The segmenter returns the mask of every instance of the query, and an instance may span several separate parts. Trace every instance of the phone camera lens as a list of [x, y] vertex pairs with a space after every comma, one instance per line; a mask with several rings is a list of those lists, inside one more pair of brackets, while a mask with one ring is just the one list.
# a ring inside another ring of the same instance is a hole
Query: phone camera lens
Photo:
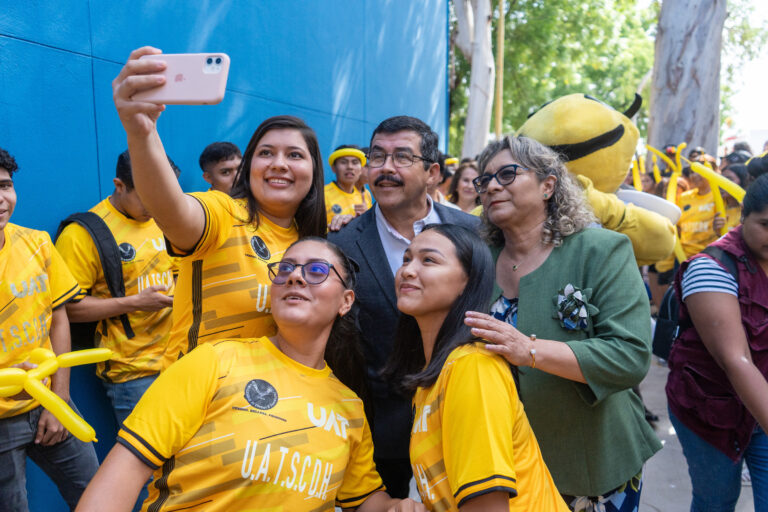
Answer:
[[210, 64], [209, 65], [213, 63], [213, 59], [209, 57], [206, 62], [208, 63], [206, 64]]
[[216, 64], [221, 64], [222, 60], [219, 56], [217, 59], [216, 57]]

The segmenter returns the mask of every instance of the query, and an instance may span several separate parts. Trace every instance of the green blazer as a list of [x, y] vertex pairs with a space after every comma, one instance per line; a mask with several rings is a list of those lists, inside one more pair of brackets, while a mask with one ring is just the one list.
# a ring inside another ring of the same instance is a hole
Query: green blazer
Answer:
[[[527, 367], [520, 367], [520, 393], [526, 412], [558, 490], [563, 494], [578, 496], [599, 496], [618, 487], [640, 472], [645, 461], [661, 448], [660, 442], [645, 419], [642, 401], [631, 389], [642, 381], [650, 366], [651, 344], [649, 301], [628, 238], [611, 230], [589, 228], [565, 238], [561, 246], [555, 248], [541, 266], [520, 280], [519, 291], [518, 330], [527, 335], [534, 334], [539, 338], [563, 341], [571, 347], [588, 384], [582, 384]], [[590, 312], [585, 329], [568, 330], [564, 327], [557, 315], [557, 295], [568, 284], [583, 292]], [[497, 284], [494, 291], [494, 300], [503, 293]], [[502, 249], [497, 247], [492, 249], [495, 261]]]

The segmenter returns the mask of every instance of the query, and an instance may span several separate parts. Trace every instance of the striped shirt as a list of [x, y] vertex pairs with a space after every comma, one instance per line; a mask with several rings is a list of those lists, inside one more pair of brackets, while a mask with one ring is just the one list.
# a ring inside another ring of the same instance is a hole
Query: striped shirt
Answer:
[[738, 284], [734, 277], [726, 270], [721, 267], [716, 261], [708, 257], [702, 257], [694, 260], [690, 263], [685, 272], [681, 283], [682, 291], [682, 299], [685, 300], [690, 294], [705, 292], [714, 292], [725, 293], [738, 296]]

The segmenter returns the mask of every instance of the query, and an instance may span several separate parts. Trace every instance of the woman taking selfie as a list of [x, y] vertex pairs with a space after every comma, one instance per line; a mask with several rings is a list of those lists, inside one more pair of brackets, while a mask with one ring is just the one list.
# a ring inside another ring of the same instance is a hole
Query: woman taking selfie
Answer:
[[743, 200], [742, 224], [709, 246], [706, 253], [700, 253], [682, 264], [675, 280], [676, 295], [682, 298], [679, 316], [680, 334], [673, 344], [669, 359], [670, 371], [666, 388], [671, 420], [683, 449], [692, 483], [692, 512], [711, 511], [733, 511], [740, 495], [742, 467], [746, 461], [752, 481], [755, 511], [768, 512], [768, 436], [768, 303], [768, 176], [762, 176], [750, 185]]
[[161, 53], [156, 48], [144, 47], [133, 52], [113, 84], [114, 101], [127, 136], [135, 186], [143, 203], [170, 243], [169, 252], [182, 257], [173, 308], [173, 327], [166, 356], [169, 364], [201, 343], [229, 337], [250, 337], [274, 334], [274, 324], [269, 313], [270, 309], [267, 263], [279, 260], [286, 248], [300, 237], [325, 235], [324, 185], [322, 162], [315, 133], [302, 120], [289, 116], [278, 116], [267, 119], [256, 129], [244, 153], [230, 196], [218, 191], [184, 194], [168, 162], [157, 129], [157, 121], [165, 106], [132, 100], [135, 93], [152, 89], [163, 85], [165, 64], [156, 60], [138, 60], [141, 56]]
[[356, 351], [339, 327], [354, 301], [354, 264], [335, 246], [322, 239], [311, 239], [294, 243], [279, 262], [269, 264], [273, 288], [273, 316], [279, 329], [273, 337], [227, 340], [203, 344], [167, 369], [152, 385], [119, 431], [118, 440], [84, 494], [77, 511], [129, 511], [147, 477], [154, 476], [143, 510], [162, 511], [193, 509], [212, 511], [251, 510], [333, 510], [334, 505], [359, 510], [424, 510], [416, 503], [389, 499], [373, 464], [371, 436], [361, 400], [333, 374], [323, 357], [329, 352], [346, 355], [334, 364], [354, 364], [348, 353]]
[[402, 266], [396, 274], [397, 305], [402, 314], [392, 356], [384, 372], [407, 392], [413, 393], [414, 418], [410, 444], [410, 457], [421, 498], [430, 510], [493, 511], [568, 511], [547, 469], [519, 398], [512, 371], [504, 359], [487, 351], [463, 322], [464, 311], [487, 308], [493, 283], [494, 270], [490, 252], [477, 235], [459, 225], [428, 225], [412, 242], [405, 253]]
[[587, 227], [594, 220], [582, 193], [555, 152], [531, 139], [511, 136], [489, 145], [479, 157], [481, 174], [475, 181], [483, 204], [488, 238], [495, 261], [496, 282], [490, 316], [479, 310], [468, 312], [466, 321], [475, 335], [497, 345], [489, 348], [505, 356], [510, 363], [519, 367], [521, 392], [529, 420], [558, 489], [573, 511], [633, 512], [639, 505], [644, 462], [662, 447], [645, 419], [642, 401], [630, 388], [639, 384], [649, 370], [651, 347], [648, 299], [628, 237], [607, 230]]

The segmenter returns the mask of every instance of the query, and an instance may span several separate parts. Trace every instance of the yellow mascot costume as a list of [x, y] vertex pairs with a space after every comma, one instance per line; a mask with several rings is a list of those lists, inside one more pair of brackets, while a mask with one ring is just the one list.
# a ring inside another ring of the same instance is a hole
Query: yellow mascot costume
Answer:
[[555, 150], [563, 157], [570, 172], [574, 174], [585, 190], [587, 198], [597, 218], [604, 227], [627, 235], [631, 240], [638, 265], [652, 264], [669, 256], [673, 252], [675, 241], [675, 227], [666, 217], [646, 209], [622, 202], [615, 194], [628, 173], [640, 133], [630, 119], [640, 107], [642, 100], [637, 94], [632, 105], [625, 113], [621, 113], [609, 106], [585, 94], [571, 94], [547, 103], [529, 117], [515, 135], [531, 138]]

